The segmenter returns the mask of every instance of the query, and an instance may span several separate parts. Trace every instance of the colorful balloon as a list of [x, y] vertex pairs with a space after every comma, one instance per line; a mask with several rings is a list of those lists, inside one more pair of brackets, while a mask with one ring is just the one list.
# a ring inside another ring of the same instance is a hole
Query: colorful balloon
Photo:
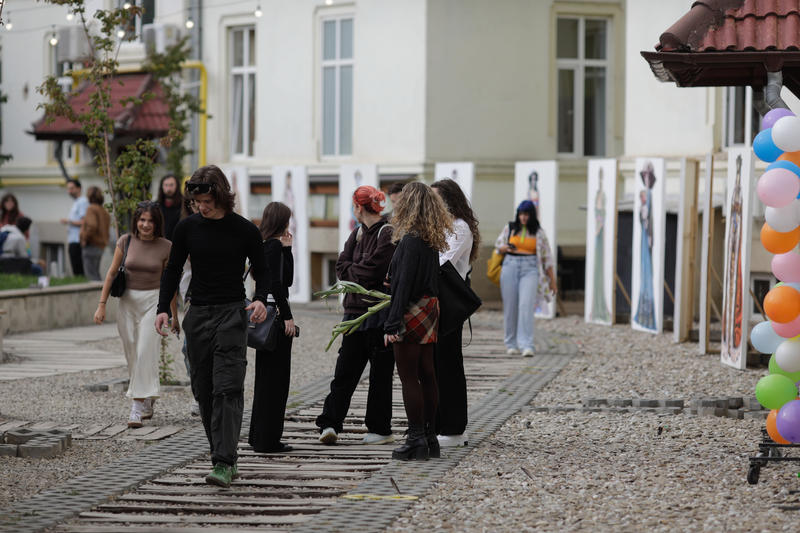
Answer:
[[798, 219], [797, 200], [794, 200], [793, 202], [784, 207], [779, 208], [773, 207], [766, 207], [765, 212], [765, 220], [774, 230], [781, 232], [789, 232], [796, 228], [800, 223]]
[[782, 254], [791, 251], [800, 241], [800, 226], [789, 232], [777, 232], [766, 223], [762, 227], [760, 235], [761, 242], [765, 249], [771, 253], [776, 254]]
[[756, 135], [752, 144], [753, 149], [756, 156], [763, 161], [768, 162], [774, 162], [784, 151], [777, 147], [774, 142], [771, 129], [765, 129]]
[[780, 280], [784, 282], [800, 282], [800, 254], [791, 251], [786, 253], [774, 255], [771, 261], [771, 266], [773, 274]]
[[789, 373], [782, 369], [777, 362], [774, 353], [770, 358], [768, 366], [770, 374], [776, 374], [783, 375], [790, 379], [793, 382], [797, 384], [800, 380], [800, 372]]
[[768, 206], [777, 208], [786, 206], [792, 203], [800, 192], [800, 180], [794, 173], [789, 170], [779, 168], [775, 168], [764, 173], [759, 179], [757, 183], [757, 193], [762, 202]]
[[786, 152], [778, 158], [778, 161], [788, 161], [793, 163], [798, 166], [800, 166], [800, 152]]
[[800, 118], [793, 116], [784, 116], [776, 121], [771, 129], [772, 139], [776, 147], [786, 152], [800, 151]]
[[800, 371], [800, 339], [794, 338], [786, 340], [779, 346], [774, 354], [779, 367], [787, 372], [792, 373]]
[[751, 331], [750, 336], [750, 340], [755, 348], [760, 352], [766, 354], [774, 354], [778, 347], [785, 339], [778, 335], [769, 321], [763, 321], [755, 326]]
[[785, 161], [779, 159], [766, 167], [766, 171], [772, 170], [778, 168], [788, 170], [796, 174], [800, 179], [800, 166], [790, 161]]
[[755, 391], [758, 402], [767, 409], [779, 409], [785, 404], [795, 399], [798, 391], [797, 387], [786, 375], [774, 374], [762, 377], [758, 382]]
[[800, 292], [789, 286], [784, 285], [772, 288], [767, 294], [764, 299], [763, 305], [765, 313], [769, 319], [775, 322], [784, 323], [790, 322], [800, 315]]
[[770, 322], [772, 330], [783, 339], [791, 339], [800, 335], [800, 315], [792, 321], [787, 323], [783, 323]]
[[780, 409], [776, 417], [776, 428], [780, 435], [791, 442], [796, 443], [800, 442], [800, 400], [792, 400], [783, 405]]
[[777, 108], [771, 110], [765, 114], [762, 120], [761, 127], [763, 129], [767, 129], [772, 128], [777, 121], [782, 118], [788, 116], [794, 116], [794, 113], [788, 109], [784, 108]]
[[777, 428], [777, 417], [779, 410], [775, 409], [771, 410], [767, 417], [766, 426], [767, 431], [770, 437], [775, 443], [782, 444], [791, 444], [791, 442], [783, 438], [780, 434]]

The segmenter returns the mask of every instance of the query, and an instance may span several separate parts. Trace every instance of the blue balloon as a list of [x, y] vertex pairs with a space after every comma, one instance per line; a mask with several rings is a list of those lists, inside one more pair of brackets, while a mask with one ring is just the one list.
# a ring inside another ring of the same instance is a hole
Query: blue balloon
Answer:
[[781, 161], [776, 161], [767, 166], [767, 170], [771, 170], [776, 168], [785, 169], [790, 171], [796, 174], [800, 179], [800, 167], [794, 163], [790, 161], [780, 160]]
[[752, 144], [755, 155], [764, 162], [773, 162], [785, 152], [777, 147], [773, 141], [771, 133], [773, 128], [769, 128], [763, 130], [757, 134]]
[[779, 336], [772, 327], [769, 321], [763, 321], [758, 324], [752, 329], [750, 339], [754, 347], [760, 352], [766, 354], [772, 354], [785, 339]]

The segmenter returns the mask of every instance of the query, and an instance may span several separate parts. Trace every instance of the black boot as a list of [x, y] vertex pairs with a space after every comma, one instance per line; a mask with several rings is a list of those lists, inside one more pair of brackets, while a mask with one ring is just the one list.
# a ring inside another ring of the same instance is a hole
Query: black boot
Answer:
[[429, 451], [429, 458], [440, 458], [440, 447], [436, 433], [432, 428], [430, 423], [426, 423], [425, 430], [425, 435]]
[[409, 425], [407, 438], [405, 444], [393, 450], [392, 458], [402, 460], [427, 460], [429, 456], [428, 444], [425, 436], [425, 432], [422, 426]]

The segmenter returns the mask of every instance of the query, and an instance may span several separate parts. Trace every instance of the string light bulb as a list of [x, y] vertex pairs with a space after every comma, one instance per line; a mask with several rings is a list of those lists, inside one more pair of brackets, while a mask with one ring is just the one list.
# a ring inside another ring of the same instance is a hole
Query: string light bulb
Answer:
[[130, 2], [125, 2], [122, 7], [126, 10], [130, 9], [132, 7]]
[[9, 31], [13, 29], [13, 24], [10, 18], [10, 12], [5, 23], [5, 29]]
[[49, 39], [49, 44], [54, 47], [59, 43], [55, 30], [55, 26], [53, 26], [53, 28], [50, 40]]
[[72, 22], [74, 18], [74, 14], [72, 12], [68, 12], [66, 16], [66, 20]]
[[325, 5], [328, 5], [329, 6], [333, 4], [333, 0], [325, 0]]
[[126, 34], [125, 30], [121, 29], [120, 28], [117, 32], [117, 37], [120, 39], [124, 38]]
[[256, 8], [254, 12], [254, 16], [257, 18], [258, 18], [262, 17], [263, 13], [259, 4]]
[[191, 17], [187, 19], [185, 23], [185, 27], [188, 29], [192, 29], [193, 28], [195, 24]]

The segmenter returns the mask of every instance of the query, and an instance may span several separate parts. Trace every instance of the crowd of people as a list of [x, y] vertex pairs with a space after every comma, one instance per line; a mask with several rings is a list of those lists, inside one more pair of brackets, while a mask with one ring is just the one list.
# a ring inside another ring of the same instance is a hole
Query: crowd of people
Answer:
[[[293, 448], [281, 440], [290, 380], [292, 340], [299, 333], [288, 298], [294, 274], [290, 208], [281, 202], [270, 202], [264, 209], [259, 227], [234, 212], [234, 192], [222, 171], [214, 165], [199, 168], [186, 183], [184, 196], [179, 180], [171, 174], [161, 178], [157, 201], [138, 203], [129, 230], [117, 238], [112, 261], [106, 273], [94, 321], [99, 324], [105, 321], [108, 297], [119, 296], [117, 323], [128, 366], [131, 408], [127, 426], [136, 428], [152, 417], [159, 390], [160, 336], [183, 332], [185, 362], [195, 400], [191, 413], [200, 415], [209, 443], [213, 467], [205, 482], [226, 487], [238, 476], [237, 444], [242, 422], [248, 329], [271, 316], [276, 339], [271, 348], [256, 350], [254, 395], [248, 441], [256, 453], [288, 452]], [[481, 242], [477, 218], [457, 182], [446, 178], [429, 186], [419, 181], [395, 184], [388, 190], [392, 211], [387, 213], [387, 195], [372, 186], [359, 186], [352, 195], [353, 213], [358, 224], [345, 243], [336, 263], [337, 278], [391, 295], [390, 305], [362, 322], [358, 330], [342, 339], [330, 388], [317, 422], [320, 443], [335, 445], [343, 428], [351, 400], [366, 365], [370, 365], [364, 444], [387, 444], [394, 441], [392, 430], [392, 380], [396, 365], [409, 427], [404, 442], [392, 451], [393, 458], [421, 460], [440, 457], [442, 447], [467, 445], [467, 391], [462, 349], [462, 320], [451, 330], [440, 330], [440, 278], [443, 267], [451, 267], [468, 287]], [[541, 298], [550, 298], [555, 290], [552, 257], [533, 202], [524, 200], [495, 243], [495, 250], [504, 257], [500, 281], [504, 307], [505, 344], [508, 354], [534, 355], [534, 309]], [[91, 187], [83, 198], [79, 181], [70, 179], [66, 189], [74, 201], [66, 223], [73, 272], [100, 279], [100, 260], [110, 237], [110, 220], [100, 188]], [[21, 250], [30, 223], [11, 194], [0, 200], [1, 232], [9, 231], [1, 251]], [[343, 321], [361, 317], [374, 302], [358, 294], [345, 295]], [[252, 302], [244, 300], [247, 275], [256, 282]], [[178, 305], [183, 305], [184, 321], [178, 322]]]

